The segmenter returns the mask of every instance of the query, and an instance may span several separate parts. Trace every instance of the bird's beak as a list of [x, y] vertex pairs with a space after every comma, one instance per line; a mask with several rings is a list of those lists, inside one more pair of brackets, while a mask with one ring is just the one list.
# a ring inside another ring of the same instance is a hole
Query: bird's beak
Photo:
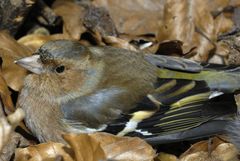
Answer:
[[14, 63], [15, 63], [34, 73], [37, 74], [41, 74], [43, 71], [43, 66], [40, 60], [40, 55], [34, 55], [27, 57], [14, 61]]

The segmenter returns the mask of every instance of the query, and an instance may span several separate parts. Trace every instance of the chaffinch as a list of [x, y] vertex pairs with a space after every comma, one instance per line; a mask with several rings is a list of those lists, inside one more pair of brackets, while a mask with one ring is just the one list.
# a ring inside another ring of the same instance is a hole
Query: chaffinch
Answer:
[[23, 109], [26, 113], [25, 123], [36, 137], [42, 142], [52, 140], [50, 141], [64, 142], [62, 138], [62, 133], [89, 133], [99, 131], [103, 131], [115, 134], [121, 136], [125, 135], [142, 137], [151, 143], [156, 144], [171, 142], [207, 136], [224, 132], [226, 131], [225, 126], [231, 124], [232, 120], [230, 116], [236, 115], [237, 109], [233, 93], [240, 88], [240, 67], [206, 64], [202, 64], [185, 59], [160, 55], [155, 55], [130, 51], [123, 49], [105, 46], [99, 47], [87, 47], [83, 46], [76, 41], [66, 40], [55, 40], [45, 44], [36, 51], [32, 56], [23, 58], [15, 62], [33, 73], [25, 78], [24, 86], [20, 94], [18, 102], [18, 107]]

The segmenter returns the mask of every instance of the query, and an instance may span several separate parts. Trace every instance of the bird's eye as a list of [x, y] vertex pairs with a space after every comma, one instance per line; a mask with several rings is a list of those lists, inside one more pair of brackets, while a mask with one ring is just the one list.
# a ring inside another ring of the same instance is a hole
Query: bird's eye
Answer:
[[65, 68], [64, 66], [59, 66], [54, 70], [58, 73], [60, 73], [64, 72]]

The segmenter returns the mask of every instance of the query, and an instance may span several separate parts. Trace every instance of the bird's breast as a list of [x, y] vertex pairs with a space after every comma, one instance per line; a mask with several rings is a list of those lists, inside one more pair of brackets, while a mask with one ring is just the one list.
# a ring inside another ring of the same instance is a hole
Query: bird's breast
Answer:
[[27, 126], [36, 137], [42, 142], [52, 140], [50, 141], [54, 141], [63, 142], [61, 135], [64, 131], [64, 130], [59, 122], [59, 120], [62, 116], [62, 115], [57, 104], [43, 99], [42, 98], [40, 93], [36, 92], [36, 90], [24, 87], [21, 92], [18, 102], [18, 106], [23, 109], [26, 115], [25, 117], [25, 121]]

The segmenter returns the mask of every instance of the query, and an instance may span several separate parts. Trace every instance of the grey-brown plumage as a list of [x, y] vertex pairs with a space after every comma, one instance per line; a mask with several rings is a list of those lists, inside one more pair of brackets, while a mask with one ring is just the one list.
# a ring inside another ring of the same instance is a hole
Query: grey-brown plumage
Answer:
[[[144, 136], [153, 137], [184, 131], [198, 126], [208, 121], [236, 113], [236, 107], [232, 93], [226, 97], [223, 93], [230, 93], [236, 90], [240, 87], [236, 82], [240, 80], [238, 72], [217, 70], [206, 68], [200, 64], [188, 60], [161, 56], [146, 55], [122, 49], [107, 47], [85, 47], [74, 41], [66, 40], [50, 41], [44, 45], [31, 57], [21, 59], [16, 62], [34, 73], [26, 76], [24, 87], [21, 92], [18, 103], [19, 107], [23, 108], [26, 113], [26, 124], [37, 137], [41, 141], [62, 141], [61, 134], [68, 132], [80, 133], [85, 132], [105, 131], [120, 135], [129, 135], [133, 133], [139, 133]], [[215, 78], [225, 76], [234, 82], [225, 81], [225, 83], [219, 80], [215, 86], [211, 78], [214, 74]], [[217, 100], [218, 94], [227, 99], [221, 103], [222, 100]], [[218, 108], [215, 112], [216, 106], [223, 106], [228, 108]]]
[[[122, 112], [126, 112], [133, 107], [139, 99], [148, 93], [153, 89], [153, 83], [156, 79], [155, 71], [156, 67], [152, 65], [143, 59], [143, 55], [134, 53], [124, 50], [112, 48], [100, 48], [96, 47], [86, 48], [76, 42], [66, 41], [54, 41], [45, 45], [38, 50], [37, 54], [40, 54], [40, 59], [44, 65], [41, 74], [31, 74], [27, 76], [19, 101], [19, 106], [25, 110], [26, 114], [26, 123], [38, 138], [42, 141], [49, 140], [53, 140], [57, 141], [61, 132], [71, 130], [71, 126], [68, 127], [63, 123], [67, 120], [77, 121], [83, 124], [82, 131], [85, 131], [85, 126], [92, 128], [100, 128], [99, 126], [117, 118]], [[72, 106], [67, 107], [73, 99], [78, 99], [77, 101], [82, 107], [77, 110], [71, 110]], [[62, 65], [63, 63], [65, 67], [64, 73], [56, 73], [56, 68]], [[60, 107], [65, 111], [65, 119], [63, 114]]]

